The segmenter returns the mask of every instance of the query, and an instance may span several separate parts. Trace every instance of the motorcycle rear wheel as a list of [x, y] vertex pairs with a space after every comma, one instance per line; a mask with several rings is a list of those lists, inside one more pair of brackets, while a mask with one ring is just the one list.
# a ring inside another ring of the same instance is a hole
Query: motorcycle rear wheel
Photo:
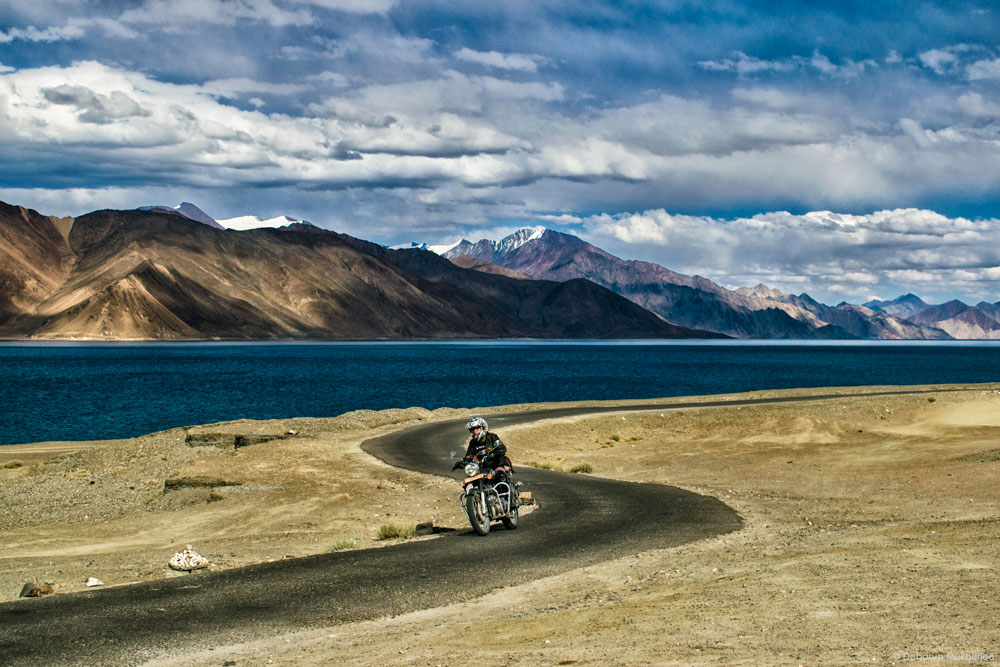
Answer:
[[466, 508], [470, 522], [475, 532], [482, 536], [488, 535], [490, 528], [490, 521], [489, 516], [485, 514], [480, 501], [480, 494], [474, 493], [466, 496]]
[[518, 528], [519, 518], [519, 509], [515, 501], [514, 505], [507, 516], [502, 518], [502, 521], [506, 529], [511, 530]]

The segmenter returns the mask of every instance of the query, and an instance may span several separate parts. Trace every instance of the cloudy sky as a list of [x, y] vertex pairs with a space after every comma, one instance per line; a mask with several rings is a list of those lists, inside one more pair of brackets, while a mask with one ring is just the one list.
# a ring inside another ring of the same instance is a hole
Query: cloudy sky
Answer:
[[834, 2], [513, 0], [496, 2], [371, 0], [7, 0], [0, 10], [0, 199], [51, 214], [78, 215], [94, 209], [194, 202], [215, 218], [287, 215], [380, 243], [495, 238], [521, 226], [544, 225], [580, 236], [625, 258], [649, 260], [732, 287], [760, 283], [834, 303], [915, 292], [928, 300], [1000, 301], [1000, 17], [995, 2]]

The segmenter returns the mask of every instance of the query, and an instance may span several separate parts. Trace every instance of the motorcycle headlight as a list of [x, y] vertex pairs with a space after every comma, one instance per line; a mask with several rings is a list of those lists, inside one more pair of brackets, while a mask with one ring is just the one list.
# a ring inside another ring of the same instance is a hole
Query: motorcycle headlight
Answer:
[[465, 473], [467, 477], [470, 477], [478, 474], [480, 471], [478, 464], [470, 462], [465, 467]]

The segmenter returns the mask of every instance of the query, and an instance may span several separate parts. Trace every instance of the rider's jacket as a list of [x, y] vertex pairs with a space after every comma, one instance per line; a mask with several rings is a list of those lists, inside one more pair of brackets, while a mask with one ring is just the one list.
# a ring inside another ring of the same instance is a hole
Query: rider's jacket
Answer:
[[487, 459], [480, 462], [485, 468], [495, 468], [506, 463], [506, 447], [495, 433], [491, 432], [487, 432], [483, 441], [477, 441], [474, 437], [470, 440], [464, 460], [470, 460], [475, 456], [477, 457], [483, 453], [492, 450]]

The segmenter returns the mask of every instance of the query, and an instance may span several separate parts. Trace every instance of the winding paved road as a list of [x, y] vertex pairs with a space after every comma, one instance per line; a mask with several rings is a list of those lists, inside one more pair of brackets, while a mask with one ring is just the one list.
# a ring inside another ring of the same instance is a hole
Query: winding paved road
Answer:
[[[538, 510], [522, 518], [520, 529], [509, 531], [497, 526], [486, 538], [463, 532], [433, 540], [406, 542], [393, 547], [332, 553], [126, 586], [0, 603], [0, 665], [103, 664], [134, 664], [189, 649], [202, 649], [304, 628], [400, 614], [482, 596], [498, 584], [516, 584], [649, 549], [674, 546], [739, 529], [742, 519], [729, 507], [715, 499], [664, 485], [630, 483], [521, 467], [518, 477], [539, 502]], [[463, 422], [449, 421], [414, 427], [364, 442], [363, 449], [391, 464], [431, 474], [442, 474], [450, 469], [450, 452], [464, 440]], [[658, 410], [843, 398], [833, 395], [735, 401], [559, 409], [488, 417], [493, 431], [541, 419], [630, 410]]]

